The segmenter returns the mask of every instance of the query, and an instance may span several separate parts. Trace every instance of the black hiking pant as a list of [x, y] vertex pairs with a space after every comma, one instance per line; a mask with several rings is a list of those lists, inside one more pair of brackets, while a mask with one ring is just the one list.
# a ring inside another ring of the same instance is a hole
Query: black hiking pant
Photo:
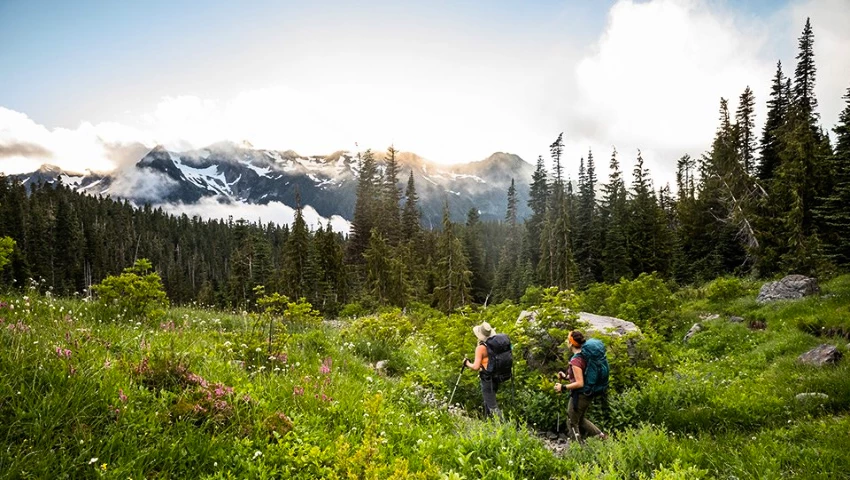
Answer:
[[492, 376], [486, 373], [482, 372], [479, 376], [484, 404], [484, 411], [485, 417], [490, 417], [494, 415], [502, 419], [503, 415], [497, 404], [496, 395], [500, 382], [492, 378]]

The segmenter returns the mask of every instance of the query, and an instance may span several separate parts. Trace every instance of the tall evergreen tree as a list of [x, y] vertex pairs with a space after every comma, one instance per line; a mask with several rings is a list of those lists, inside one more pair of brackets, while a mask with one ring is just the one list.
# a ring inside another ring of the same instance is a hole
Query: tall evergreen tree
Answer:
[[467, 219], [464, 231], [463, 238], [464, 251], [469, 261], [469, 267], [472, 275], [471, 280], [471, 294], [474, 301], [478, 303], [485, 303], [490, 295], [491, 291], [491, 283], [486, 266], [483, 248], [481, 240], [481, 232], [480, 215], [477, 209], [471, 207], [467, 215]]
[[518, 205], [517, 194], [513, 178], [507, 194], [507, 205], [505, 223], [508, 229], [508, 234], [500, 256], [495, 288], [497, 298], [502, 300], [507, 299], [518, 300], [522, 293], [521, 289], [523, 272], [520, 262], [521, 256], [521, 235], [518, 222]]
[[442, 229], [437, 242], [437, 257], [435, 285], [433, 290], [433, 294], [436, 305], [442, 310], [448, 312], [466, 304], [470, 301], [470, 290], [471, 274], [469, 270], [468, 261], [464, 253], [462, 243], [455, 234], [453, 225], [450, 219], [448, 200], [444, 202]]
[[362, 254], [366, 249], [371, 237], [371, 229], [375, 228], [380, 210], [381, 201], [383, 191], [382, 187], [383, 183], [381, 179], [371, 150], [367, 150], [359, 159], [359, 174], [354, 213], [352, 224], [351, 236], [348, 247], [348, 261], [359, 264], [363, 262]]
[[402, 216], [402, 236], [405, 241], [410, 242], [418, 241], [421, 231], [421, 214], [418, 204], [418, 197], [415, 186], [413, 171], [411, 170], [409, 176], [405, 193], [405, 201]]
[[817, 212], [824, 226], [827, 250], [833, 262], [844, 267], [850, 266], [850, 87], [843, 97], [846, 103], [845, 107], [839, 115], [839, 122], [833, 130], [836, 135], [836, 149], [831, 161], [831, 170], [833, 177], [833, 187], [830, 193], [825, 198], [821, 207]]
[[788, 90], [789, 86], [783, 74], [781, 62], [778, 62], [776, 73], [773, 79], [770, 96], [767, 102], [768, 110], [760, 144], [761, 158], [758, 170], [758, 176], [760, 180], [767, 181], [773, 178], [774, 173], [780, 162], [779, 154], [782, 149], [780, 141], [780, 128], [784, 125], [789, 104]]
[[303, 209], [301, 203], [300, 192], [296, 190], [296, 202], [295, 217], [292, 225], [287, 247], [288, 254], [285, 265], [286, 278], [288, 287], [288, 294], [293, 298], [306, 297], [310, 291], [310, 287], [314, 278], [314, 271], [310, 261], [312, 257], [310, 250], [312, 246], [311, 237], [307, 224], [303, 217]]
[[387, 240], [390, 245], [397, 245], [401, 237], [401, 222], [400, 213], [401, 192], [398, 186], [398, 175], [399, 169], [396, 157], [397, 152], [392, 145], [387, 150], [381, 206], [382, 206], [380, 214], [378, 218], [378, 223], [381, 232]]
[[755, 129], [755, 101], [753, 93], [748, 85], [739, 98], [739, 103], [736, 115], [736, 140], [739, 158], [747, 175], [753, 175], [755, 172], [755, 152], [756, 148]]
[[629, 217], [626, 188], [619, 166], [616, 149], [614, 148], [609, 165], [610, 170], [608, 183], [603, 185], [603, 192], [602, 211], [604, 242], [602, 253], [603, 265], [603, 279], [607, 282], [616, 282], [623, 278], [632, 278], [629, 245], [625, 230]]
[[528, 257], [530, 265], [535, 266], [539, 265], [541, 256], [541, 235], [544, 225], [546, 217], [546, 211], [549, 200], [549, 187], [547, 183], [547, 175], [544, 163], [543, 157], [539, 156], [530, 187], [528, 205], [532, 212], [530, 217], [526, 220], [527, 242]]

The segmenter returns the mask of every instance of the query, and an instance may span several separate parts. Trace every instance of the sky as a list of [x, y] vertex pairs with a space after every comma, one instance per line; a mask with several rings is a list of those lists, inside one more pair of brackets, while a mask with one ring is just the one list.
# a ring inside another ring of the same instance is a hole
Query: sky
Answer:
[[0, 1], [0, 172], [22, 174], [48, 162], [72, 171], [107, 171], [137, 162], [138, 150], [126, 146], [140, 142], [150, 148], [160, 143], [173, 150], [199, 148], [223, 140], [251, 142], [256, 148], [291, 149], [303, 155], [327, 154], [337, 150], [384, 149], [391, 144], [439, 163], [476, 162], [497, 151], [516, 153], [531, 164], [564, 131], [566, 170], [575, 176], [580, 158], [592, 151], [602, 180], [614, 147], [624, 171], [630, 172], [639, 149], [658, 187], [673, 180], [676, 160], [686, 153], [697, 157], [707, 150], [717, 127], [719, 99], [728, 97], [732, 110], [747, 85], [755, 91], [759, 132], [765, 117], [770, 82], [779, 59], [788, 75], [793, 72], [798, 38], [807, 17], [812, 17], [818, 73], [816, 89], [822, 122], [829, 129], [836, 123], [850, 78], [850, 0], [652, 0], [430, 1], [424, 2], [315, 0], [311, 2], [153, 1]]

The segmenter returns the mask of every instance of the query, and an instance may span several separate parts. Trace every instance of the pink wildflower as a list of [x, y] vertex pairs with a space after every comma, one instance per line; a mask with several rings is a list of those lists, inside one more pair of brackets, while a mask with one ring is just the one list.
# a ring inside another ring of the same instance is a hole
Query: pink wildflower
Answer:
[[193, 383], [205, 388], [208, 386], [208, 382], [202, 377], [194, 373], [190, 373], [186, 378], [188, 382]]
[[123, 389], [119, 389], [119, 400], [123, 403], [127, 403], [128, 399], [128, 397], [124, 394]]
[[293, 395], [298, 396], [302, 396], [304, 393], [304, 388], [299, 386], [295, 386], [294, 388]]

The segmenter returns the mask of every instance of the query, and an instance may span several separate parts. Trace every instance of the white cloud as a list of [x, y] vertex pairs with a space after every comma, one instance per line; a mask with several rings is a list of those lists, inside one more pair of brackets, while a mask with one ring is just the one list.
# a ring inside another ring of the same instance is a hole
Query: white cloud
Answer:
[[622, 169], [630, 173], [638, 149], [642, 149], [643, 156], [658, 186], [672, 181], [676, 160], [683, 154], [700, 155], [709, 145], [716, 130], [720, 97], [730, 98], [730, 108], [734, 111], [738, 96], [748, 84], [754, 89], [761, 104], [764, 100], [774, 61], [761, 54], [767, 38], [764, 25], [752, 20], [737, 23], [731, 13], [709, 3], [693, 0], [658, 0], [651, 2], [619, 1], [611, 10], [605, 31], [590, 53], [575, 68], [576, 82], [575, 102], [565, 114], [572, 149], [579, 149], [572, 155], [585, 155], [589, 145], [596, 147], [596, 158], [606, 158], [600, 177], [605, 178], [612, 144], [618, 147]]
[[622, 168], [628, 176], [639, 148], [658, 186], [673, 180], [676, 159], [686, 153], [696, 157], [708, 148], [716, 129], [719, 97], [727, 98], [734, 113], [739, 95], [748, 84], [756, 93], [756, 123], [761, 128], [777, 55], [782, 55], [786, 73], [792, 73], [797, 40], [806, 16], [811, 16], [815, 31], [820, 109], [825, 127], [832, 128], [843, 105], [840, 97], [850, 82], [850, 12], [846, 0], [801, 0], [767, 17], [746, 16], [722, 2], [710, 0], [620, 0], [609, 10], [607, 25], [591, 45], [578, 46], [568, 33], [556, 38], [544, 35], [519, 38], [516, 32], [484, 38], [453, 32], [441, 42], [430, 42], [430, 32], [393, 32], [399, 43], [390, 46], [351, 34], [351, 46], [329, 41], [318, 54], [290, 64], [275, 84], [219, 98], [185, 95], [165, 97], [157, 105], [141, 105], [120, 123], [81, 123], [76, 129], [48, 129], [19, 113], [0, 107], [0, 171], [12, 173], [32, 170], [45, 160], [71, 170], [107, 170], [137, 161], [139, 143], [151, 147], [159, 142], [174, 150], [198, 148], [223, 140], [248, 140], [258, 148], [292, 149], [304, 154], [324, 154], [354, 147], [382, 149], [391, 144], [434, 161], [450, 163], [480, 160], [496, 150], [517, 153], [532, 164], [539, 153], [548, 158], [548, 146], [560, 131], [565, 131], [567, 171], [575, 176], [579, 158], [593, 148], [600, 179], [605, 179], [612, 146], [618, 147]]
[[[234, 220], [243, 219], [253, 222], [273, 222], [279, 225], [293, 223], [295, 216], [295, 210], [279, 202], [271, 202], [265, 205], [237, 203], [221, 203], [217, 198], [205, 197], [195, 204], [170, 204], [163, 207], [169, 212], [176, 215], [185, 214], [190, 217], [198, 216], [205, 219], [217, 218], [226, 219], [232, 216]], [[329, 220], [319, 215], [311, 206], [304, 206], [303, 211], [304, 220], [313, 231], [320, 226], [325, 227]], [[334, 232], [347, 234], [352, 224], [341, 217], [334, 215], [330, 220]]]

